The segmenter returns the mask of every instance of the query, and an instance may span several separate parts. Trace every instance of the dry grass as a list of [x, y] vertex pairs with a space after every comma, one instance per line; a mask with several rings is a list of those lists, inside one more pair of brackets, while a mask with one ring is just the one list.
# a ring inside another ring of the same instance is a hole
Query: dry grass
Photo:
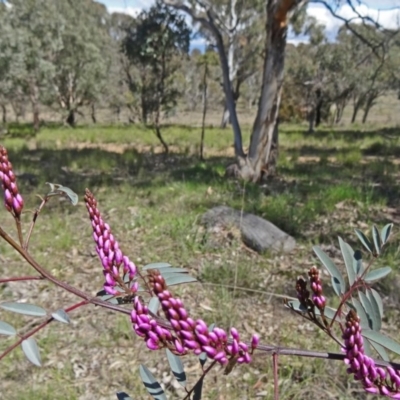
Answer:
[[[73, 130], [62, 128], [47, 128], [29, 139], [16, 128], [4, 142], [9, 149], [28, 208], [33, 209], [38, 203], [35, 193], [44, 193], [46, 181], [65, 184], [82, 196], [85, 187], [89, 187], [97, 197], [102, 211], [124, 251], [140, 266], [163, 260], [186, 268], [202, 282], [182, 286], [173, 291], [184, 300], [192, 315], [227, 328], [234, 324], [247, 338], [255, 331], [260, 333], [264, 343], [319, 350], [339, 351], [338, 346], [330, 342], [312, 326], [286, 310], [279, 295], [293, 296], [295, 278], [317, 264], [310, 245], [318, 243], [331, 251], [339, 234], [354, 244], [353, 228], [364, 229], [371, 223], [398, 222], [400, 213], [397, 207], [399, 171], [396, 161], [400, 152], [398, 144], [380, 133], [398, 138], [397, 130], [321, 129], [314, 135], [305, 134], [301, 126], [286, 125], [282, 128], [279, 177], [264, 187], [224, 180], [223, 173], [231, 154], [230, 133], [214, 129], [207, 129], [206, 162], [197, 161], [198, 130], [172, 126], [165, 131], [166, 139], [174, 146], [168, 159], [158, 152], [158, 145], [152, 133], [143, 128], [121, 127], [83, 127]], [[133, 335], [128, 318], [90, 306], [72, 313], [72, 325], [52, 324], [37, 336], [43, 359], [43, 368], [33, 367], [18, 349], [0, 363], [0, 397], [6, 399], [113, 399], [118, 390], [128, 391], [134, 399], [148, 399], [138, 375], [139, 363], [145, 363], [164, 384], [169, 398], [182, 398], [182, 392], [173, 381], [164, 355], [148, 351], [142, 341]], [[57, 199], [50, 203], [39, 218], [31, 246], [32, 254], [50, 271], [71, 284], [94, 294], [102, 285], [101, 267], [95, 255], [86, 210], [82, 202], [76, 207]], [[199, 216], [210, 207], [221, 204], [241, 208], [265, 217], [296, 237], [299, 246], [290, 254], [257, 254], [244, 247], [236, 235], [226, 232], [217, 239], [198, 225]], [[280, 357], [280, 381], [281, 399], [366, 399], [358, 385], [347, 378], [344, 366], [336, 362]], [[204, 399], [216, 400], [274, 398], [270, 357], [262, 354], [249, 366], [237, 368], [226, 378], [218, 368], [205, 380]], [[73, 304], [76, 299], [45, 282], [10, 283], [0, 287], [0, 300], [21, 300], [38, 304], [50, 311]], [[397, 278], [395, 273], [378, 288], [383, 293], [387, 309], [383, 330], [398, 339]], [[16, 254], [0, 242], [1, 276], [12, 276], [32, 273]], [[184, 362], [192, 384], [200, 372], [196, 357], [185, 357]], [[397, 246], [394, 242], [379, 265], [388, 263], [396, 269]], [[0, 311], [0, 318], [21, 327], [29, 321]], [[0, 225], [13, 229], [9, 215], [4, 210], [0, 215]], [[0, 349], [4, 349], [11, 341], [1, 338]], [[23, 216], [25, 232], [30, 216], [29, 212]]]

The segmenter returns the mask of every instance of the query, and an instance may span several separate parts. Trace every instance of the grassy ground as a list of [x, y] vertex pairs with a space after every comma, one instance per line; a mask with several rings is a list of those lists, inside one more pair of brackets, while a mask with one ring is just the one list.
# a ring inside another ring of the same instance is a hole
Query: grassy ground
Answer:
[[[247, 338], [255, 331], [260, 333], [264, 343], [319, 350], [339, 351], [338, 346], [330, 342], [311, 325], [293, 315], [283, 307], [280, 295], [294, 296], [295, 279], [317, 263], [311, 252], [312, 244], [319, 244], [335, 258], [338, 234], [355, 245], [354, 227], [367, 230], [370, 224], [398, 223], [400, 135], [396, 129], [351, 130], [322, 128], [312, 135], [304, 132], [304, 126], [287, 125], [282, 127], [279, 176], [263, 187], [224, 179], [224, 172], [233, 154], [230, 132], [211, 128], [206, 131], [206, 162], [198, 161], [199, 129], [179, 126], [165, 127], [165, 138], [171, 147], [171, 154], [165, 158], [153, 132], [137, 126], [105, 126], [70, 129], [56, 126], [44, 128], [37, 136], [31, 136], [29, 128], [13, 127], [1, 143], [8, 148], [28, 210], [39, 204], [35, 195], [47, 192], [45, 182], [60, 183], [70, 187], [82, 197], [86, 186], [95, 193], [101, 210], [125, 252], [140, 266], [152, 262], [165, 261], [188, 269], [202, 283], [180, 286], [174, 292], [181, 296], [193, 315], [227, 328], [234, 324]], [[44, 367], [39, 369], [28, 363], [19, 349], [0, 363], [0, 397], [6, 399], [113, 399], [116, 391], [125, 390], [135, 399], [148, 399], [138, 375], [138, 364], [145, 363], [166, 386], [169, 398], [182, 398], [182, 392], [172, 384], [165, 357], [147, 350], [141, 340], [134, 336], [128, 319], [103, 310], [88, 307], [72, 314], [72, 325], [52, 324], [38, 336]], [[52, 273], [83, 290], [94, 293], [102, 286], [101, 267], [95, 255], [90, 226], [83, 202], [72, 208], [65, 200], [54, 199], [40, 215], [31, 244], [32, 254]], [[208, 208], [222, 204], [243, 209], [266, 218], [295, 237], [299, 245], [291, 254], [256, 254], [244, 246], [234, 232], [222, 232], [216, 237], [198, 225], [199, 218]], [[280, 357], [280, 381], [281, 399], [366, 399], [358, 385], [347, 379], [342, 363]], [[273, 399], [273, 388], [270, 357], [260, 356], [249, 366], [237, 368], [226, 378], [218, 369], [205, 381], [205, 399]], [[0, 300], [25, 300], [42, 306], [50, 311], [73, 304], [74, 298], [43, 282], [6, 284], [0, 287]], [[391, 265], [396, 271], [378, 287], [385, 300], [386, 312], [383, 331], [398, 339], [398, 290], [397, 265], [398, 247], [395, 239], [378, 265]], [[9, 248], [0, 242], [1, 276], [29, 274], [29, 270]], [[192, 384], [199, 373], [196, 358], [188, 357], [184, 360]], [[29, 320], [0, 312], [0, 318], [21, 327]], [[12, 222], [7, 212], [0, 212], [0, 224], [13, 229]], [[25, 233], [31, 216], [26, 213], [24, 228]], [[1, 339], [0, 351], [11, 342]]]

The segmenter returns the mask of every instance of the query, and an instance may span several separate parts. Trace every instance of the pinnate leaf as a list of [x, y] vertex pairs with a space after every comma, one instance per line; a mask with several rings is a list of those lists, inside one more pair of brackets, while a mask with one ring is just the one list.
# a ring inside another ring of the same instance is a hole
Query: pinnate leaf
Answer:
[[35, 340], [33, 337], [31, 337], [27, 339], [22, 341], [21, 346], [24, 353], [30, 362], [37, 366], [41, 366], [41, 360], [39, 350]]
[[371, 345], [377, 352], [384, 361], [390, 361], [390, 360], [385, 348], [379, 344], [375, 342], [368, 340], [365, 342], [369, 342]]
[[387, 224], [383, 229], [382, 227], [381, 234], [381, 239], [382, 245], [386, 244], [391, 234], [392, 229], [393, 227], [393, 223], [389, 223], [391, 224]]
[[362, 260], [362, 254], [360, 250], [356, 250], [354, 253], [353, 258], [353, 267], [356, 272], [357, 276], [359, 277], [363, 274], [365, 269], [364, 268]]
[[342, 240], [343, 239], [339, 237], [339, 243], [345, 264], [349, 281], [350, 287], [354, 283], [356, 275], [356, 270], [354, 267], [354, 262], [353, 264], [354, 256], [354, 252], [350, 245]]
[[60, 309], [51, 314], [54, 319], [60, 322], [68, 324], [70, 323], [70, 319], [68, 314], [62, 309]]
[[345, 293], [346, 287], [342, 276], [339, 270], [334, 263], [324, 251], [318, 246], [314, 246], [313, 249], [315, 253], [328, 271], [332, 277], [332, 281], [335, 292], [339, 295]]
[[179, 285], [180, 284], [186, 283], [197, 282], [197, 279], [187, 274], [178, 274], [171, 277], [169, 277], [166, 279], [165, 280], [167, 286]]
[[158, 263], [154, 263], [148, 264], [142, 268], [142, 270], [155, 269], [167, 268], [172, 267], [172, 265], [168, 263], [164, 262], [160, 262]]
[[201, 400], [202, 398], [202, 390], [203, 386], [204, 376], [200, 379], [198, 380], [194, 388], [193, 393], [193, 400]]
[[352, 303], [356, 311], [358, 316], [360, 317], [360, 325], [362, 329], [369, 329], [369, 319], [366, 312], [365, 312], [364, 308], [359, 300], [355, 298], [352, 298]]
[[167, 398], [161, 386], [155, 378], [148, 368], [141, 364], [139, 368], [139, 371], [142, 381], [148, 392], [154, 399], [159, 400], [167, 400]]
[[378, 280], [381, 279], [389, 274], [392, 270], [390, 267], [384, 267], [375, 270], [369, 271], [364, 278], [365, 281], [368, 282], [373, 282]]
[[158, 311], [160, 306], [160, 302], [158, 298], [159, 297], [152, 297], [149, 302], [148, 307], [148, 308], [153, 314], [157, 314]]
[[0, 304], [0, 308], [2, 308], [8, 311], [31, 316], [35, 316], [42, 317], [46, 315], [46, 311], [42, 308], [38, 306], [30, 304], [25, 303], [9, 302], [5, 302]]
[[178, 382], [182, 387], [186, 387], [186, 376], [182, 362], [180, 357], [175, 355], [168, 349], [166, 349], [167, 357], [169, 364], [174, 375]]
[[363, 292], [359, 291], [359, 297], [362, 305], [364, 309], [367, 314], [369, 322], [369, 328], [375, 330], [379, 330], [381, 325], [380, 320], [379, 310], [374, 309], [371, 304], [369, 300], [365, 294]]
[[133, 400], [133, 398], [132, 398], [125, 392], [118, 392], [117, 394], [116, 392], [117, 399], [120, 400]]
[[378, 255], [381, 253], [381, 247], [382, 247], [380, 234], [376, 226], [374, 225], [372, 229], [373, 239], [374, 244], [376, 252]]
[[370, 241], [369, 240], [361, 230], [356, 229], [355, 232], [359, 239], [363, 245], [367, 250], [369, 252], [372, 254], [374, 251], [374, 249]]
[[14, 327], [7, 323], [3, 321], [0, 321], [0, 334], [3, 335], [7, 335], [11, 336], [16, 334], [16, 331]]
[[78, 204], [78, 195], [69, 188], [61, 185], [59, 184], [55, 184], [47, 182], [48, 185], [50, 185], [50, 190], [51, 190], [47, 195], [49, 196], [63, 194], [70, 200], [71, 204], [75, 206], [76, 205]]
[[382, 299], [377, 291], [371, 288], [367, 288], [366, 295], [367, 293], [367, 296], [372, 303], [371, 298], [372, 297], [373, 297], [378, 307], [381, 320], [383, 317], [383, 304]]
[[396, 342], [392, 339], [385, 336], [379, 332], [372, 330], [366, 329], [362, 331], [362, 335], [366, 338], [373, 342], [377, 343], [381, 345], [387, 349], [397, 354], [400, 354], [400, 344]]

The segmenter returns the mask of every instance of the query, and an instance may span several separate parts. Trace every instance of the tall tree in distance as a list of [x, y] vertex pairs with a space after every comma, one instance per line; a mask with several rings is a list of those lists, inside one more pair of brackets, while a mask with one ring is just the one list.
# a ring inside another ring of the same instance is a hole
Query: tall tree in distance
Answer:
[[109, 15], [105, 6], [92, 0], [70, 0], [63, 2], [56, 2], [59, 14], [65, 18], [65, 28], [61, 35], [62, 47], [56, 54], [54, 60], [56, 71], [52, 81], [55, 98], [62, 110], [66, 111], [66, 122], [73, 127], [76, 121], [76, 113], [84, 104], [93, 106], [105, 89], [112, 56], [111, 49], [111, 42], [109, 34]]
[[127, 34], [123, 42], [123, 49], [132, 66], [138, 70], [138, 74], [131, 77], [129, 84], [131, 92], [140, 98], [141, 118], [143, 123], [148, 123], [150, 119], [157, 137], [160, 141], [166, 154], [168, 151], [168, 146], [162, 136], [160, 125], [162, 113], [170, 111], [176, 104], [180, 92], [174, 83], [174, 75], [180, 67], [180, 59], [188, 54], [190, 41], [190, 30], [183, 17], [160, 2], [157, 3], [147, 11], [143, 11], [127, 30]]
[[7, 2], [8, 6], [2, 13], [3, 20], [0, 29], [0, 40], [3, 44], [3, 51], [0, 58], [7, 58], [6, 62], [8, 67], [8, 77], [15, 91], [21, 90], [27, 97], [31, 105], [33, 117], [33, 127], [37, 131], [40, 125], [40, 105], [43, 98], [48, 96], [51, 91], [51, 81], [55, 73], [55, 66], [54, 61], [56, 53], [62, 49], [62, 35], [65, 25], [64, 19], [57, 11], [56, 2], [45, 0], [11, 0]]
[[[331, 2], [320, 0], [264, 0], [263, 2], [266, 13], [265, 31], [263, 42], [265, 48], [262, 84], [260, 90], [260, 98], [250, 140], [249, 150], [246, 155], [243, 149], [241, 129], [237, 117], [234, 92], [232, 87], [227, 53], [223, 41], [223, 33], [219, 25], [219, 16], [215, 11], [214, 2], [209, 0], [162, 0], [167, 4], [186, 13], [191, 16], [194, 22], [198, 23], [213, 36], [219, 54], [224, 83], [225, 98], [229, 109], [234, 137], [235, 153], [238, 159], [237, 168], [233, 170], [244, 179], [254, 181], [260, 181], [263, 177], [274, 173], [277, 161], [278, 115], [280, 105], [284, 71], [285, 51], [289, 19], [297, 9], [304, 6], [310, 1], [322, 4], [336, 17], [344, 21], [349, 27], [349, 21], [354, 19], [347, 20], [339, 15], [335, 8], [343, 4], [341, 0], [335, 0]], [[357, 15], [357, 0], [346, 0], [346, 4], [354, 10], [357, 18], [366, 23], [375, 23], [371, 18]], [[374, 47], [374, 52], [379, 54], [379, 47], [370, 42], [370, 48]], [[356, 35], [363, 37], [356, 32], [352, 31]]]

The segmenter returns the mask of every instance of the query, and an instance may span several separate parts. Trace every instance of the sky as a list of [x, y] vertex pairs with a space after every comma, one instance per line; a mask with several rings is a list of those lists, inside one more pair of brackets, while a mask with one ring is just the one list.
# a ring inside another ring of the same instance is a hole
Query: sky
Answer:
[[[357, 12], [364, 16], [369, 16], [386, 28], [391, 29], [395, 29], [400, 27], [400, 0], [363, 0], [360, 4], [355, 0], [353, 4], [358, 4], [356, 7]], [[121, 12], [136, 16], [142, 10], [150, 7], [155, 2], [151, 0], [96, 0], [102, 3], [108, 8], [109, 12]], [[327, 8], [320, 4], [316, 4], [310, 3], [307, 10], [308, 14], [315, 17], [318, 21], [325, 25], [328, 38], [334, 38], [342, 22], [331, 15]], [[343, 5], [335, 9], [336, 13], [342, 17], [347, 18], [354, 17], [354, 13], [348, 5]], [[203, 50], [205, 45], [204, 40], [200, 38], [192, 39], [191, 47]], [[295, 44], [301, 42], [307, 41], [306, 37], [297, 37], [293, 34], [289, 33], [288, 41]], [[334, 0], [330, 2], [334, 5]]]

